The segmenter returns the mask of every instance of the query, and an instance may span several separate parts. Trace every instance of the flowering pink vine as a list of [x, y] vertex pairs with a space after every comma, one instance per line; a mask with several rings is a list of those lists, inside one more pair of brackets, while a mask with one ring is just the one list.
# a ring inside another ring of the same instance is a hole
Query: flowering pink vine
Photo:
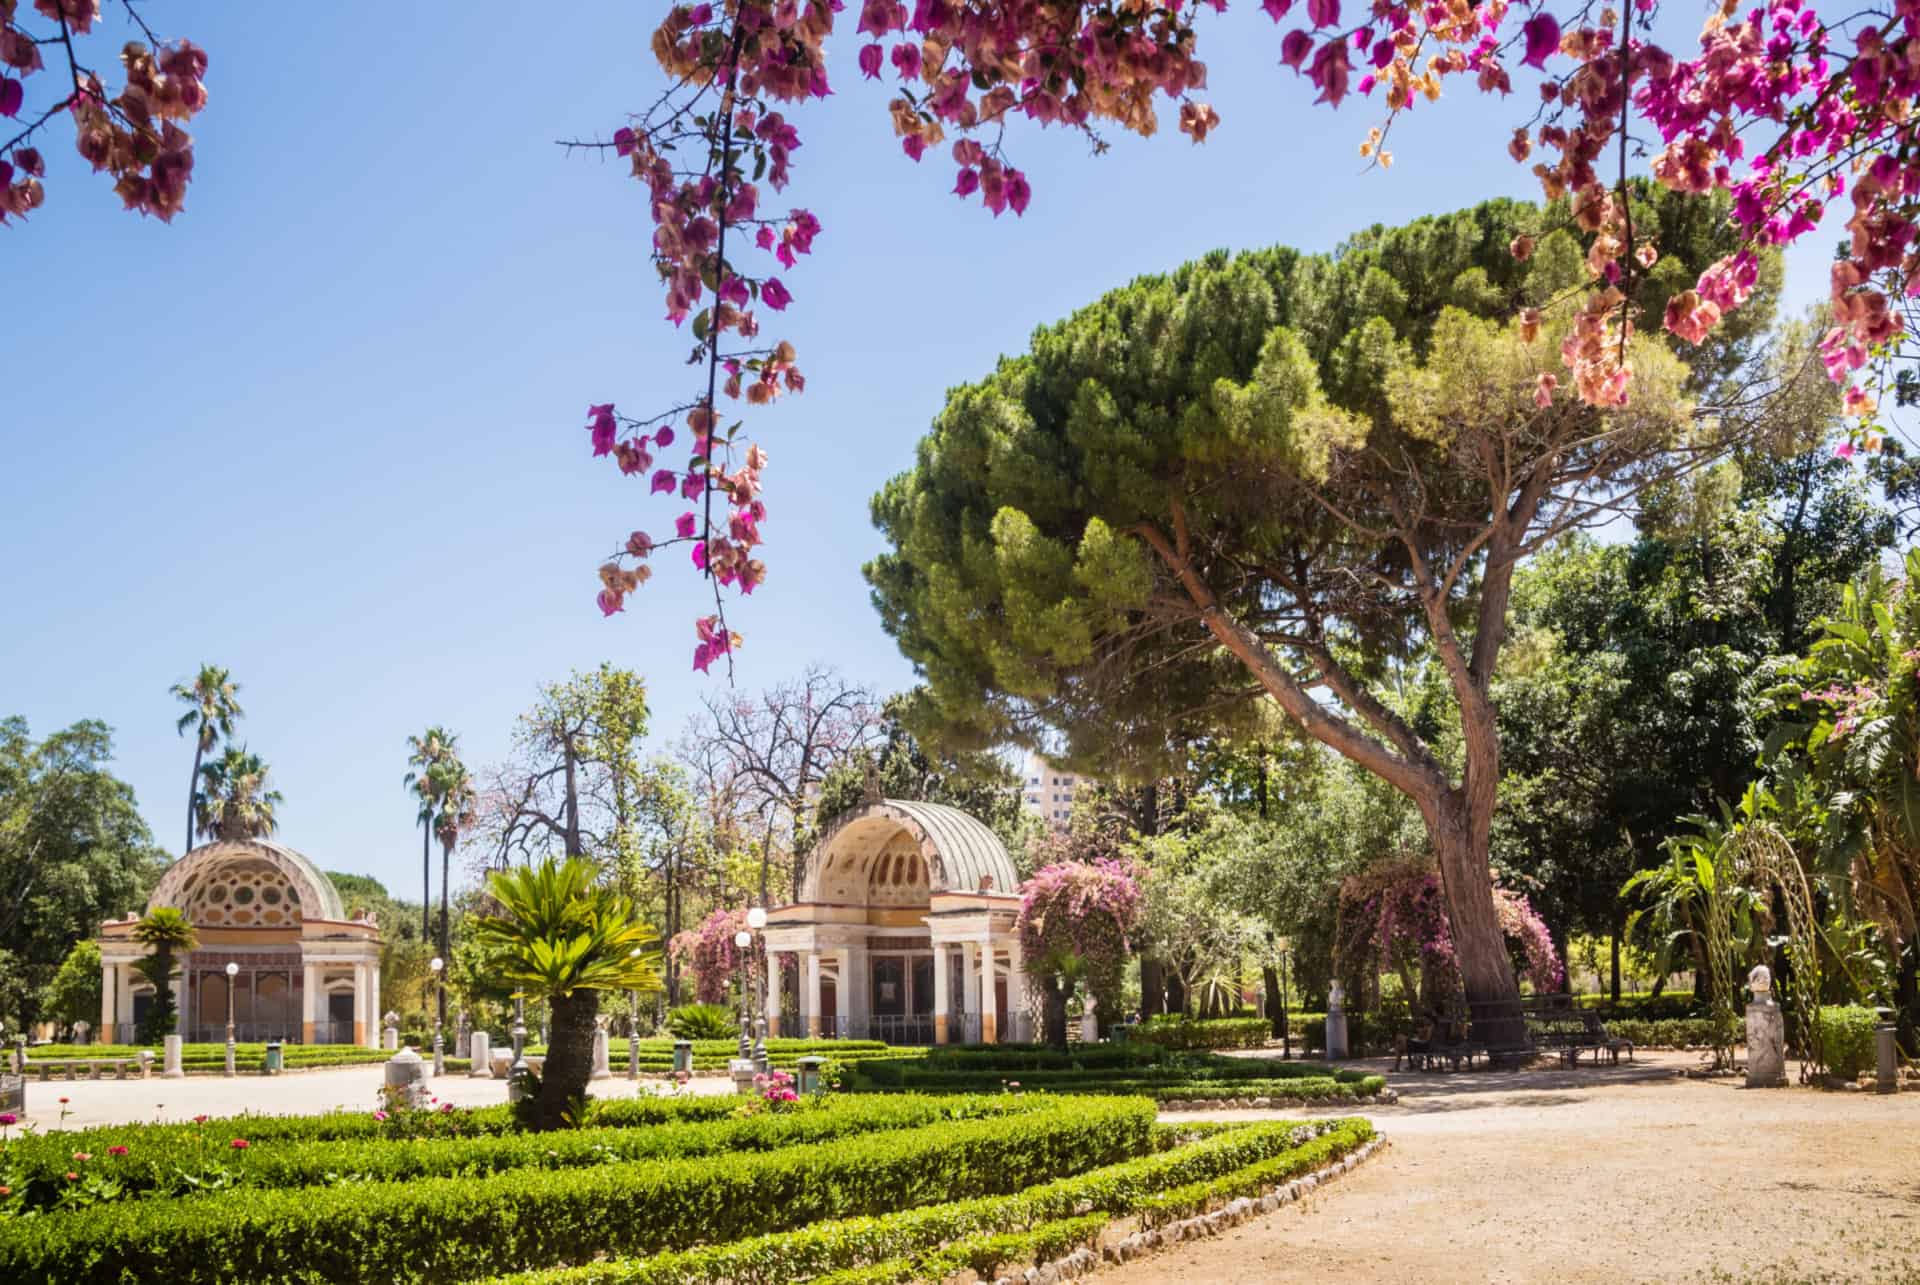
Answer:
[[1072, 966], [1084, 977], [1089, 991], [1110, 1011], [1118, 1001], [1123, 968], [1142, 907], [1143, 893], [1131, 862], [1098, 857], [1091, 861], [1056, 861], [1042, 867], [1020, 887], [1022, 903], [1015, 925], [1031, 972], [1042, 975], [1062, 972]]
[[[697, 928], [685, 930], [675, 935], [668, 944], [668, 953], [693, 975], [696, 998], [703, 1003], [724, 1003], [728, 984], [739, 976], [747, 955], [735, 943], [736, 934], [746, 927], [746, 909], [716, 909]], [[757, 934], [749, 950], [757, 963], [763, 949]]]

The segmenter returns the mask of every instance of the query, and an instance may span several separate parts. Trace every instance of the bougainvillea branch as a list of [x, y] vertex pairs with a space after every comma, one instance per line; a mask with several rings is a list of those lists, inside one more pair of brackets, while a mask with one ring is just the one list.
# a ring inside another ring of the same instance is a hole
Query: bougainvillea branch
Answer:
[[[155, 37], [130, 0], [122, 0], [127, 15], [148, 41], [125, 43], [119, 55], [125, 71], [125, 86], [111, 98], [100, 75], [82, 62], [75, 39], [89, 37], [100, 18], [99, 0], [34, 0], [33, 8], [44, 21], [36, 24], [20, 17], [17, 0], [0, 0], [0, 117], [24, 122], [0, 143], [0, 223], [29, 214], [44, 202], [45, 160], [34, 139], [64, 113], [74, 122], [76, 148], [95, 170], [110, 173], [126, 208], [169, 221], [182, 209], [193, 166], [192, 138], [181, 126], [206, 106], [207, 54], [189, 41], [163, 42]], [[27, 111], [27, 98], [42, 76], [56, 86], [43, 107]], [[42, 49], [57, 48], [66, 76], [51, 76]]]
[[699, 926], [676, 934], [668, 943], [668, 953], [693, 975], [696, 999], [702, 1003], [724, 1003], [729, 982], [740, 975], [742, 966], [750, 957], [757, 967], [763, 952], [760, 938], [756, 933], [753, 946], [744, 952], [735, 943], [736, 934], [747, 927], [745, 909], [716, 909]]
[[[1729, 191], [1743, 244], [1674, 295], [1657, 323], [1685, 342], [1699, 344], [1755, 290], [1763, 247], [1790, 244], [1816, 229], [1830, 199], [1851, 199], [1848, 252], [1833, 265], [1825, 365], [1847, 387], [1844, 408], [1863, 422], [1848, 448], [1876, 449], [1875, 396], [1852, 381], [1875, 357], [1890, 360], [1905, 326], [1899, 301], [1920, 296], [1920, 152], [1912, 122], [1920, 75], [1920, 0], [1892, 0], [1823, 19], [1810, 0], [1767, 0], [1742, 14], [1731, 0], [1709, 6], [1696, 57], [1681, 57], [1650, 40], [1654, 0], [1605, 5], [1497, 0], [1353, 1], [1306, 0], [1295, 20], [1295, 0], [1260, 0], [1259, 10], [1286, 29], [1277, 53], [1332, 108], [1355, 95], [1384, 105], [1360, 152], [1384, 168], [1392, 125], [1462, 75], [1482, 94], [1512, 95], [1515, 75], [1536, 73], [1537, 104], [1502, 145], [1534, 173], [1546, 198], [1565, 198], [1587, 246], [1588, 289], [1575, 300], [1558, 356], [1568, 376], [1542, 375], [1539, 400], [1567, 394], [1601, 407], [1622, 405], [1632, 390], [1633, 283], [1656, 263], [1654, 245], [1635, 229], [1629, 194], [1633, 158], [1646, 156], [1653, 179], [1680, 192]], [[839, 0], [734, 0], [673, 7], [652, 39], [670, 89], [607, 141], [648, 188], [656, 261], [674, 325], [694, 317], [694, 363], [705, 367], [707, 391], [692, 403], [638, 422], [596, 405], [589, 414], [595, 452], [644, 477], [682, 415], [694, 438], [686, 469], [652, 472], [651, 490], [698, 501], [663, 542], [637, 531], [601, 569], [601, 609], [611, 615], [647, 576], [647, 559], [664, 544], [689, 543], [695, 567], [714, 583], [716, 611], [698, 621], [697, 669], [734, 650], [719, 591], [761, 584], [759, 452], [733, 473], [739, 423], [722, 424], [718, 394], [760, 406], [803, 386], [791, 346], [728, 348], [757, 334], [754, 303], [780, 312], [793, 296], [778, 274], [753, 275], [729, 258], [728, 246], [747, 234], [789, 270], [820, 230], [807, 210], [770, 218], [759, 212], [759, 181], [782, 191], [799, 135], [778, 109], [828, 93], [825, 46], [845, 5]], [[1158, 131], [1161, 99], [1177, 105], [1178, 128], [1197, 144], [1222, 124], [1218, 110], [1200, 98], [1209, 70], [1196, 54], [1202, 17], [1225, 13], [1227, 0], [1081, 3], [1026, 0], [859, 0], [854, 63], [862, 78], [892, 85], [885, 105], [902, 152], [915, 162], [950, 139], [955, 195], [996, 215], [1027, 209], [1033, 188], [1002, 150], [1009, 125], [1020, 121], [1081, 131], [1099, 151], [1102, 121], [1145, 136]], [[715, 491], [733, 508], [724, 530], [712, 515]], [[704, 157], [697, 169], [675, 164], [686, 149]]]

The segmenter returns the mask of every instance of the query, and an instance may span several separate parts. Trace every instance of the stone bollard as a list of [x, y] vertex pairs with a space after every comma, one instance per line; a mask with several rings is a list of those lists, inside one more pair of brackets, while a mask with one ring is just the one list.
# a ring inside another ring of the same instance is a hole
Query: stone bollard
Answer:
[[474, 1031], [469, 1038], [471, 1064], [468, 1078], [486, 1078], [492, 1075], [492, 1053], [489, 1033], [485, 1031]]
[[426, 1067], [418, 1053], [410, 1048], [403, 1048], [385, 1063], [385, 1087], [387, 1099], [392, 1105], [418, 1107], [424, 1105], [426, 1096], [425, 1075]]
[[1890, 1094], [1898, 1092], [1897, 1063], [1897, 1027], [1889, 1023], [1876, 1027], [1876, 1092], [1880, 1094]]
[[1771, 971], [1766, 965], [1756, 965], [1747, 979], [1754, 997], [1746, 1009], [1747, 1072], [1746, 1083], [1748, 1088], [1783, 1087], [1787, 1082], [1785, 1064], [1785, 1030], [1783, 1014], [1771, 995]]
[[164, 1037], [163, 1064], [162, 1078], [174, 1079], [184, 1078], [183, 1059], [183, 1037], [177, 1034], [169, 1034]]
[[591, 1080], [603, 1080], [611, 1077], [610, 1062], [610, 1044], [608, 1032], [604, 1024], [597, 1024], [593, 1038]]
[[1343, 989], [1340, 982], [1334, 981], [1330, 988], [1328, 1009], [1325, 1019], [1325, 1054], [1329, 1061], [1346, 1059], [1349, 1055], [1347, 1021], [1343, 1005]]
[[384, 1018], [384, 1026], [382, 1034], [382, 1048], [386, 1051], [396, 1051], [399, 1046], [399, 1016], [397, 1012], [389, 1011]]

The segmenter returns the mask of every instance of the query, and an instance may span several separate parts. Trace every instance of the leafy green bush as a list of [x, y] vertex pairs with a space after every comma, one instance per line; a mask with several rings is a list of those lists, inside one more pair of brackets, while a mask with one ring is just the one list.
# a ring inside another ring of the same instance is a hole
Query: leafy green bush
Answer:
[[854, 1218], [644, 1259], [608, 1260], [565, 1269], [527, 1273], [509, 1278], [516, 1285], [773, 1285], [840, 1272], [842, 1282], [940, 1279], [953, 1269], [939, 1262], [940, 1247], [979, 1252], [985, 1239], [1008, 1233], [1039, 1232], [1067, 1220], [1122, 1217], [1140, 1210], [1155, 1193], [1229, 1177], [1311, 1146], [1316, 1159], [1300, 1161], [1297, 1173], [1352, 1151], [1374, 1135], [1364, 1118], [1306, 1123], [1279, 1121], [1217, 1126], [1176, 1147], [1040, 1185], [1014, 1195], [962, 1200], [875, 1217]]
[[[530, 1167], [557, 1169], [649, 1159], [687, 1158], [731, 1152], [757, 1152], [939, 1122], [1019, 1114], [1037, 1109], [1044, 1099], [998, 1095], [982, 1098], [923, 1097], [813, 1099], [785, 1113], [754, 1109], [752, 1114], [639, 1128], [607, 1126], [549, 1134], [485, 1134], [417, 1139], [398, 1146], [391, 1137], [320, 1141], [261, 1141], [229, 1128], [204, 1127], [190, 1131], [142, 1125], [89, 1133], [81, 1146], [72, 1132], [24, 1136], [8, 1148], [11, 1193], [4, 1207], [14, 1213], [72, 1202], [68, 1173], [78, 1171], [86, 1183], [110, 1184], [114, 1199], [165, 1197], [217, 1187], [291, 1188], [353, 1182], [387, 1182], [460, 1175], [477, 1176]], [[232, 1139], [245, 1138], [249, 1146], [235, 1150]]]
[[1171, 1049], [1259, 1048], [1265, 1046], [1272, 1037], [1272, 1024], [1265, 1018], [1234, 1018], [1198, 1020], [1175, 1015], [1152, 1017], [1129, 1030], [1127, 1039], [1147, 1042]]
[[54, 1217], [0, 1219], [0, 1280], [170, 1281], [182, 1285], [238, 1280], [296, 1279], [333, 1282], [433, 1281], [470, 1277], [486, 1271], [551, 1265], [596, 1253], [647, 1254], [780, 1231], [832, 1219], [911, 1208], [959, 1196], [1000, 1195], [1139, 1155], [1152, 1145], [1153, 1104], [1137, 1099], [1075, 1099], [1024, 1111], [753, 1153], [632, 1162], [562, 1170], [518, 1169], [482, 1177], [425, 1178], [407, 1182], [352, 1182], [293, 1190], [238, 1188], [208, 1199], [118, 1201]]
[[1841, 1079], [1852, 1080], [1875, 1066], [1875, 1028], [1879, 1024], [1875, 1009], [1854, 1005], [1821, 1007], [1818, 1019], [1821, 1047], [1829, 1073]]
[[717, 1040], [738, 1037], [740, 1028], [737, 1016], [724, 1006], [716, 1004], [687, 1004], [674, 1009], [668, 1014], [666, 1027], [677, 1039], [698, 1040]]
[[1706, 1018], [1647, 1020], [1611, 1018], [1604, 1022], [1609, 1035], [1630, 1041], [1636, 1048], [1663, 1048], [1680, 1049], [1713, 1047], [1714, 1039], [1714, 1021]]
[[1160, 1099], [1271, 1097], [1291, 1099], [1364, 1096], [1379, 1092], [1385, 1081], [1362, 1072], [1288, 1060], [1216, 1056], [1210, 1053], [1172, 1050], [1144, 1042], [1129, 1041], [1062, 1052], [1042, 1046], [970, 1046], [953, 1050], [934, 1050], [917, 1059], [871, 1059], [852, 1067], [852, 1087], [858, 1090], [982, 1093], [1010, 1087], [1029, 1092], [1145, 1094]]
[[1575, 1002], [1579, 1007], [1600, 1010], [1610, 1021], [1616, 1018], [1652, 1021], [1684, 1019], [1701, 1016], [1700, 1003], [1690, 991], [1664, 992], [1656, 996], [1649, 992], [1623, 992], [1619, 1004], [1612, 1002], [1609, 994], [1575, 996]]

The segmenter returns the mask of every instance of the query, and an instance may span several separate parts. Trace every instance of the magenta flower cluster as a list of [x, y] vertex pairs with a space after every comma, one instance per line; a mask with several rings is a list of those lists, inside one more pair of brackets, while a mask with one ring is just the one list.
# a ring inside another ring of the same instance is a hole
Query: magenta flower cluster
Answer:
[[[1374, 942], [1388, 962], [1414, 956], [1420, 965], [1429, 992], [1435, 996], [1457, 995], [1462, 986], [1456, 949], [1438, 874], [1414, 869], [1370, 893], [1360, 904], [1360, 920], [1372, 925]], [[1548, 929], [1526, 896], [1495, 885], [1494, 896], [1496, 914], [1509, 949], [1525, 961], [1522, 975], [1538, 993], [1558, 992], [1566, 976]]]
[[[693, 975], [697, 1000], [702, 1003], [720, 1003], [725, 1001], [727, 986], [738, 974], [743, 962], [743, 953], [734, 940], [737, 933], [746, 927], [746, 909], [738, 908], [730, 910], [717, 909], [696, 928], [677, 933], [668, 944], [668, 953]], [[757, 956], [761, 949], [757, 935], [751, 952]]]
[[1135, 869], [1129, 861], [1097, 857], [1090, 861], [1058, 861], [1043, 867], [1021, 887], [1022, 902], [1016, 925], [1029, 972], [1045, 975], [1078, 969], [1097, 1000], [1117, 1004], [1122, 970], [1141, 911], [1143, 895]]

